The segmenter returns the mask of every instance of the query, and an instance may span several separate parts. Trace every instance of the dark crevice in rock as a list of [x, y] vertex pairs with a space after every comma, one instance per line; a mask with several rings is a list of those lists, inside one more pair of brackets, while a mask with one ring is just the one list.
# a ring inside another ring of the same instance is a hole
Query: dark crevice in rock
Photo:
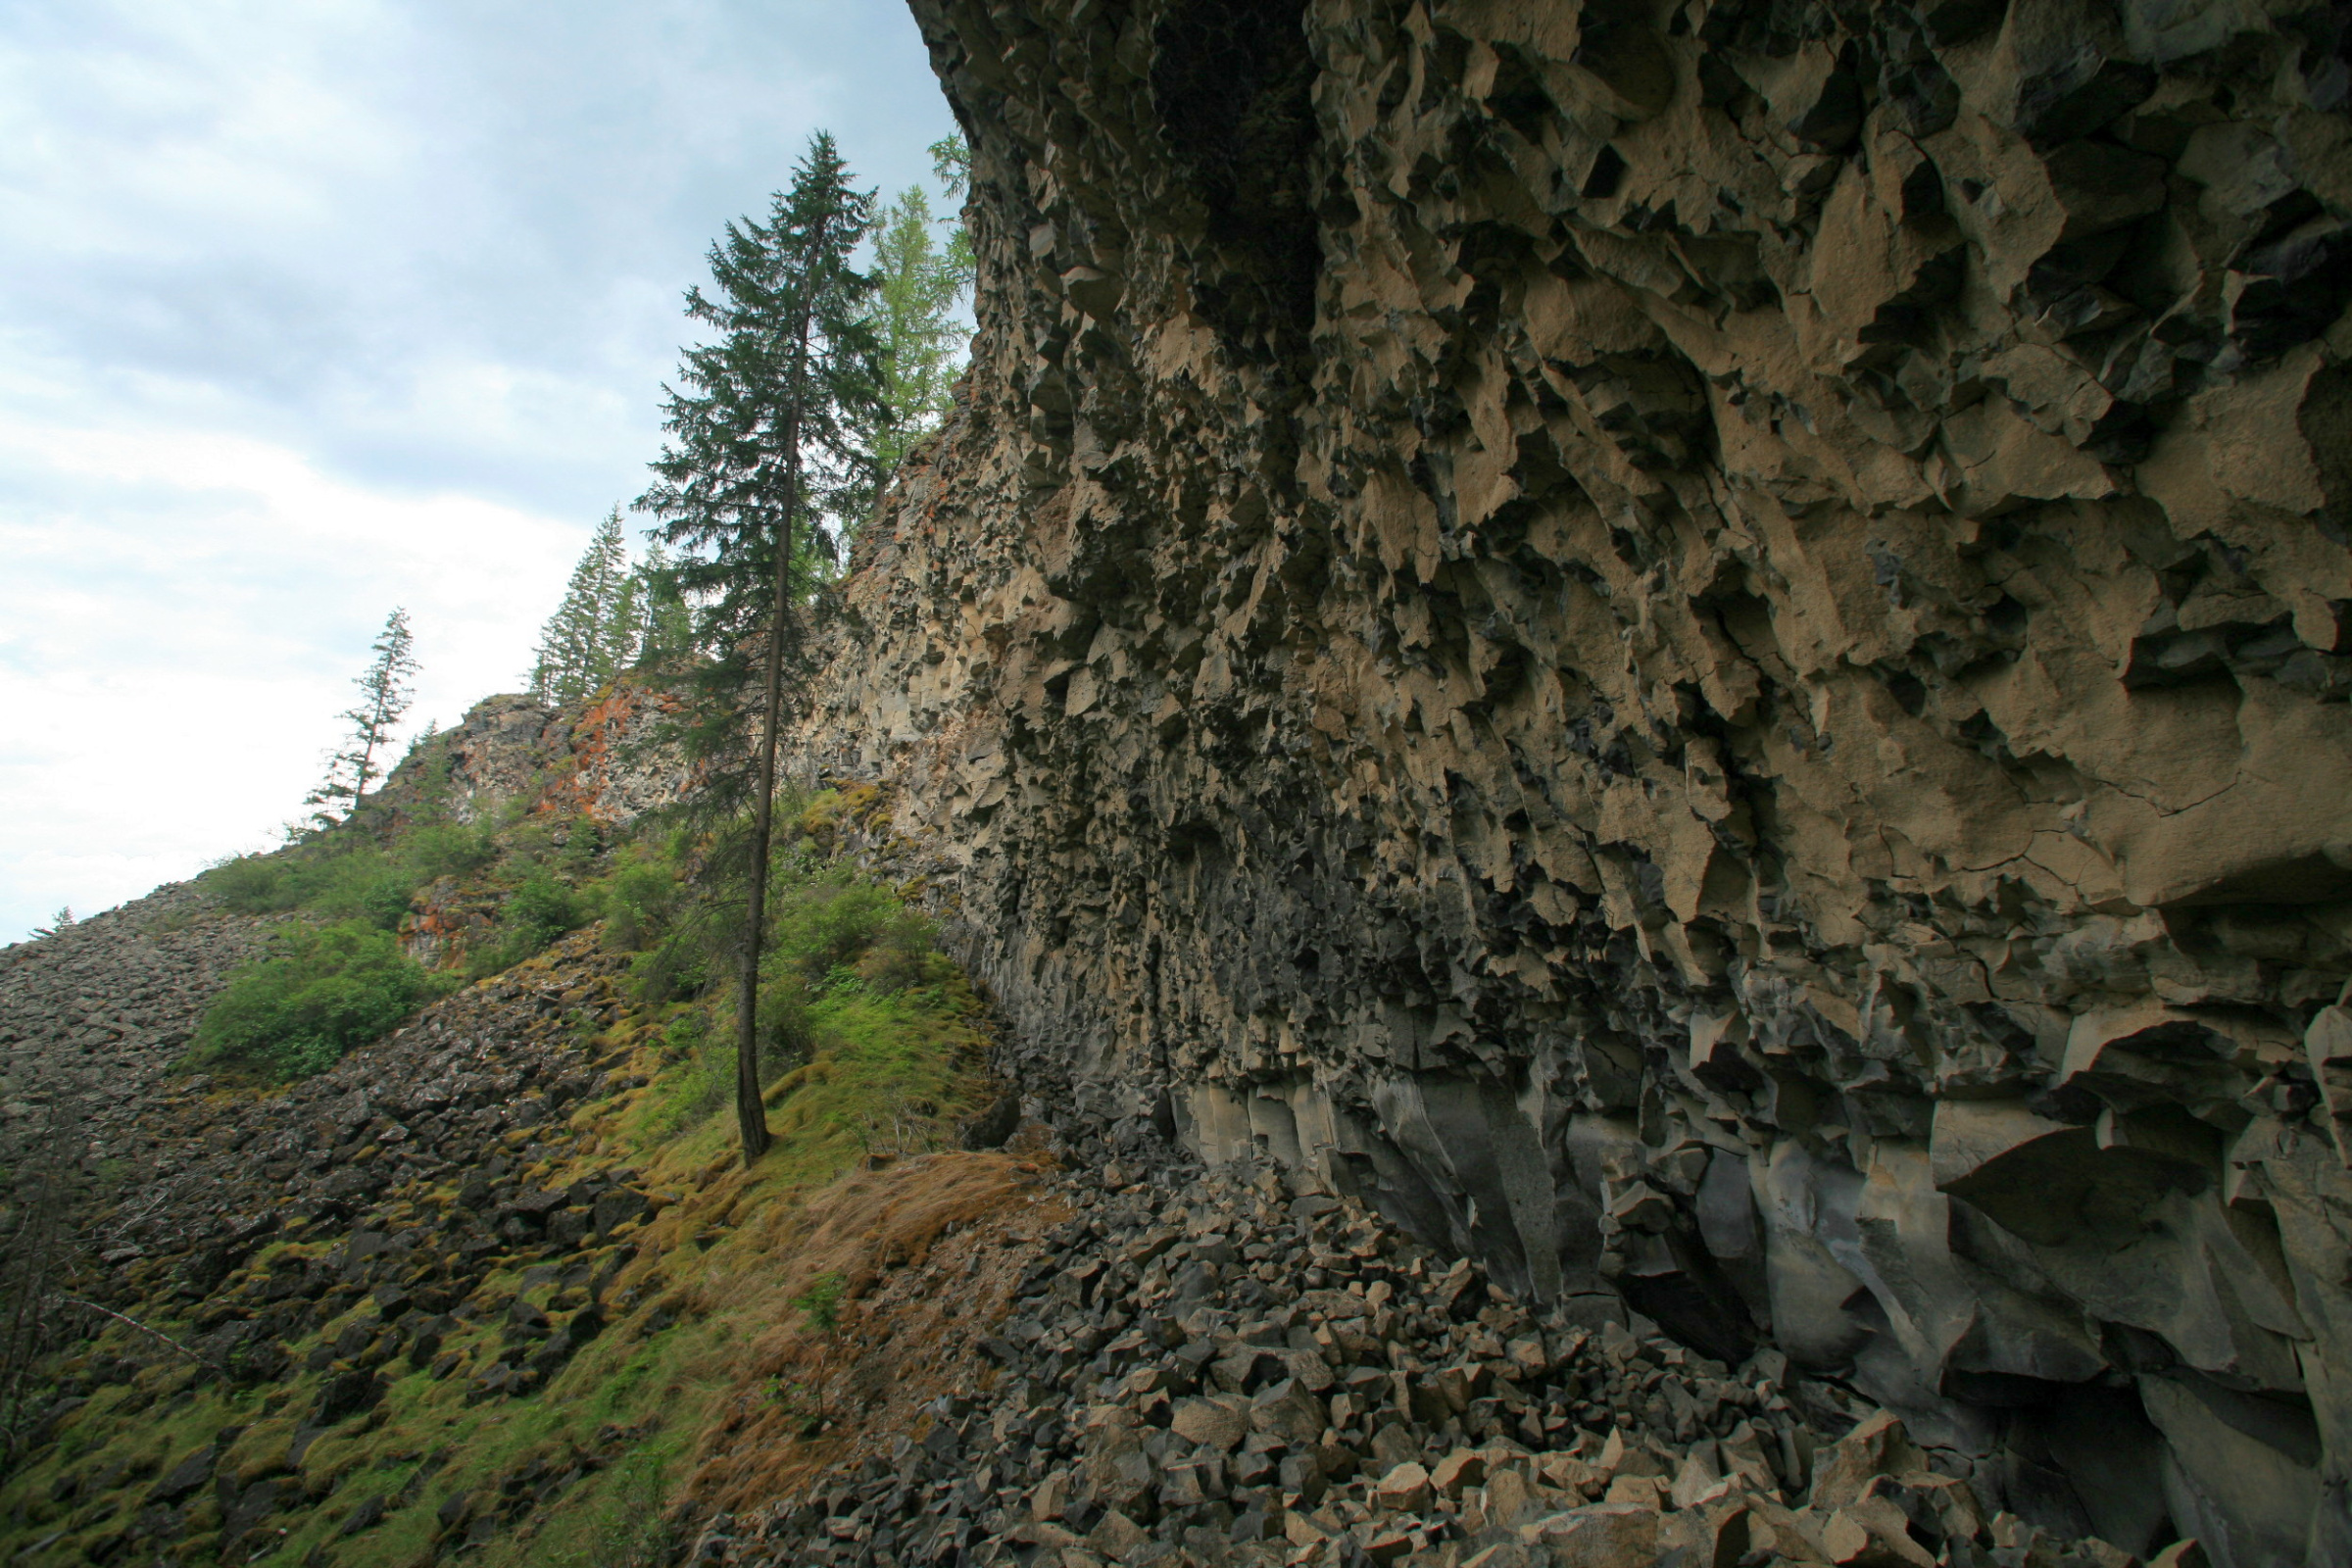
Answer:
[[1151, 86], [1160, 124], [1186, 181], [1205, 209], [1208, 258], [1192, 284], [1203, 310], [1238, 355], [1256, 361], [1284, 360], [1301, 348], [1313, 321], [1320, 253], [1311, 178], [1316, 132], [1311, 93], [1316, 71], [1304, 32], [1302, 0], [1176, 0], [1157, 25]]

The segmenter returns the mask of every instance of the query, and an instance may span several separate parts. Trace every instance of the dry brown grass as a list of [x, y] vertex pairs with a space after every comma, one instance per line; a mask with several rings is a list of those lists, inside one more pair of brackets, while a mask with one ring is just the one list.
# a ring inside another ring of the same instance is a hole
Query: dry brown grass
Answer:
[[[731, 1377], [739, 1391], [719, 1407], [702, 1441], [685, 1496], [693, 1510], [743, 1512], [791, 1494], [827, 1470], [928, 1430], [922, 1406], [959, 1384], [977, 1384], [988, 1375], [977, 1347], [1002, 1317], [1041, 1231], [1065, 1217], [1062, 1204], [1040, 1192], [1043, 1164], [1014, 1153], [935, 1152], [850, 1176], [804, 1200], [767, 1205], [730, 1245], [736, 1266], [700, 1284], [693, 1307], [769, 1326], [746, 1345]], [[827, 1336], [794, 1302], [827, 1274], [846, 1282], [838, 1328]], [[716, 1176], [693, 1206], [710, 1213], [722, 1209], [742, 1174]], [[772, 1272], [745, 1269], [747, 1252], [773, 1259]], [[804, 1435], [819, 1412], [828, 1419], [819, 1436]], [[688, 1226], [694, 1219], [682, 1211], [662, 1220]]]

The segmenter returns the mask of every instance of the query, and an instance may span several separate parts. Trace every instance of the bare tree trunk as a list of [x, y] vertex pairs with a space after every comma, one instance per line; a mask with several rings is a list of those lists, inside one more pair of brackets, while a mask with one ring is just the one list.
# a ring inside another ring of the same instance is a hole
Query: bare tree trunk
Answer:
[[[737, 1017], [737, 1106], [744, 1163], [748, 1167], [763, 1154], [772, 1140], [764, 1115], [759, 1067], [758, 1000], [760, 961], [763, 949], [777, 758], [781, 724], [783, 653], [791, 625], [791, 571], [801, 474], [800, 403], [807, 395], [807, 363], [811, 302], [804, 295], [796, 321], [791, 388], [782, 434], [786, 463], [785, 500], [777, 530], [770, 627], [764, 664], [762, 731], [758, 764], [745, 940], [740, 961]], [[824, 224], [820, 221], [810, 249], [821, 247]]]
[[769, 631], [764, 665], [764, 710], [757, 775], [745, 939], [740, 960], [737, 1016], [738, 1078], [736, 1099], [744, 1163], [748, 1167], [765, 1152], [771, 1142], [760, 1093], [757, 1011], [760, 955], [763, 949], [768, 863], [772, 837], [775, 761], [780, 724], [782, 659], [788, 609], [792, 509], [798, 495], [789, 496], [784, 517], [779, 526]]

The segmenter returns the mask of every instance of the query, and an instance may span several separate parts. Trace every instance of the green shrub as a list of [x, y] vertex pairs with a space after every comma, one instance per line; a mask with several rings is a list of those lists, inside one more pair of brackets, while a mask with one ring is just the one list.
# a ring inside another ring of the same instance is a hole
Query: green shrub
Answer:
[[631, 987], [639, 1000], [653, 1005], [698, 996], [710, 981], [710, 955], [699, 929], [691, 928], [669, 931], [655, 946], [632, 960], [630, 972]]
[[295, 926], [273, 937], [268, 956], [237, 970], [207, 1011], [197, 1031], [188, 1060], [286, 1078], [321, 1072], [354, 1047], [383, 1035], [443, 990], [443, 986], [406, 956], [390, 933], [356, 918], [323, 927]]
[[416, 885], [422, 886], [445, 876], [461, 878], [481, 870], [496, 860], [499, 851], [493, 829], [486, 823], [469, 826], [451, 822], [438, 822], [415, 828], [400, 842], [402, 859]]
[[382, 851], [359, 848], [312, 866], [313, 890], [302, 900], [305, 906], [334, 920], [360, 919], [387, 931], [396, 930], [409, 909], [414, 880]]
[[537, 952], [591, 918], [584, 901], [575, 891], [542, 868], [527, 875], [509, 897], [500, 917], [502, 928], [530, 952]]
[[420, 875], [406, 856], [396, 857], [371, 845], [340, 847], [314, 846], [263, 856], [247, 856], [221, 861], [199, 879], [227, 908], [244, 913], [267, 913], [307, 907], [334, 920], [361, 919], [388, 930], [395, 929], [409, 909], [412, 891], [430, 876]]
[[658, 859], [635, 858], [625, 860], [612, 875], [606, 896], [607, 945], [627, 952], [643, 951], [667, 928], [678, 904], [679, 883], [673, 867]]
[[588, 900], [541, 866], [530, 871], [508, 896], [498, 917], [498, 938], [472, 951], [466, 969], [474, 979], [499, 972], [544, 950], [557, 939], [594, 918]]
[[688, 1061], [688, 1072], [668, 1078], [663, 1087], [670, 1105], [654, 1119], [662, 1136], [670, 1136], [697, 1126], [733, 1099], [737, 1054], [732, 1042], [710, 1037], [708, 1017], [699, 1009], [688, 1009], [671, 1020], [663, 1031], [664, 1059]]
[[812, 988], [858, 983], [885, 992], [922, 983], [935, 971], [931, 924], [884, 888], [836, 876], [785, 893], [779, 900], [771, 952]]
[[592, 816], [582, 811], [566, 826], [564, 842], [555, 853], [555, 863], [574, 875], [584, 874], [607, 847], [604, 827]]
[[807, 1060], [814, 1049], [807, 988], [794, 982], [783, 986], [762, 985], [758, 1020], [761, 1066], [763, 1082], [780, 1070]]
[[646, 895], [656, 891], [650, 876], [634, 884], [625, 869], [616, 879], [608, 906], [621, 937], [634, 936], [645, 949], [631, 963], [631, 985], [640, 1000], [655, 1004], [699, 997], [728, 968], [739, 947], [741, 906], [726, 900], [695, 896], [682, 879], [675, 879], [664, 897], [650, 900]]
[[846, 969], [879, 939], [900, 907], [895, 898], [879, 887], [831, 881], [795, 889], [778, 899], [771, 950], [811, 984], [822, 983], [837, 970]]
[[245, 913], [268, 913], [292, 908], [299, 903], [300, 893], [294, 886], [296, 863], [286, 856], [254, 854], [222, 859], [198, 876], [197, 881], [230, 910]]

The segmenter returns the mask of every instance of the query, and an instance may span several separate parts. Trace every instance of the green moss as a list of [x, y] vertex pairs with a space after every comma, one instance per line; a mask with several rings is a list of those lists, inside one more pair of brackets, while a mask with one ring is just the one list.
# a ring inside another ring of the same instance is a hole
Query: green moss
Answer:
[[[804, 1320], [820, 1303], [804, 1288], [798, 1309], [781, 1295], [790, 1260], [767, 1250], [791, 1231], [763, 1221], [871, 1153], [930, 1147], [985, 1101], [986, 1010], [961, 973], [935, 950], [929, 926], [895, 895], [792, 852], [779, 858], [775, 939], [762, 964], [762, 1012], [790, 1021], [791, 1036], [766, 1054], [773, 1150], [751, 1173], [733, 1173], [731, 1009], [724, 998], [641, 1005], [600, 1035], [652, 1083], [576, 1108], [563, 1132], [603, 1141], [594, 1164], [637, 1163], [648, 1191], [685, 1195], [683, 1214], [657, 1222], [667, 1252], [631, 1270], [637, 1298], [537, 1393], [467, 1403], [470, 1374], [501, 1347], [504, 1321], [494, 1314], [464, 1324], [441, 1344], [466, 1361], [440, 1381], [398, 1360], [378, 1369], [389, 1385], [378, 1406], [319, 1438], [303, 1458], [303, 1482], [327, 1500], [279, 1517], [289, 1532], [261, 1562], [293, 1567], [323, 1545], [338, 1568], [402, 1568], [432, 1554], [442, 1504], [459, 1492], [489, 1490], [532, 1456], [592, 1449], [608, 1459], [466, 1558], [489, 1567], [633, 1568], [674, 1558], [663, 1513], [717, 1414], [757, 1387], [746, 1371], [750, 1348], [779, 1322]], [[328, 1374], [299, 1371], [261, 1391], [231, 1391], [182, 1365], [142, 1373], [138, 1388], [103, 1390], [35, 1463], [8, 1479], [0, 1507], [47, 1497], [65, 1472], [93, 1478], [126, 1462], [132, 1476], [29, 1568], [86, 1560], [85, 1544], [134, 1517], [152, 1478], [211, 1444], [220, 1428], [301, 1417]], [[613, 878], [611, 907], [626, 899], [657, 941], [694, 918], [676, 841], [663, 854], [632, 849], [635, 879]], [[373, 1321], [373, 1306], [361, 1301], [288, 1346], [297, 1363], [350, 1323]], [[474, 1301], [498, 1305], [518, 1292], [527, 1263], [519, 1258], [476, 1282]], [[275, 1238], [242, 1271], [257, 1280], [286, 1255], [312, 1255], [332, 1242]], [[386, 1498], [381, 1522], [347, 1539], [339, 1533], [351, 1510], [371, 1494]], [[219, 1521], [199, 1515], [175, 1549], [190, 1563], [210, 1561], [199, 1542]], [[563, 1155], [524, 1174], [540, 1186], [571, 1179], [579, 1167]], [[109, 1330], [90, 1349], [153, 1354], [122, 1330]], [[200, 1331], [166, 1311], [142, 1318], [187, 1343]], [[390, 936], [359, 921], [352, 946], [380, 956]], [[436, 1454], [446, 1459], [402, 1502], [412, 1477]], [[634, 1434], [619, 1445], [598, 1440], [610, 1428]], [[360, 886], [365, 860], [338, 873]], [[658, 1330], [655, 1314], [691, 1303]]]

